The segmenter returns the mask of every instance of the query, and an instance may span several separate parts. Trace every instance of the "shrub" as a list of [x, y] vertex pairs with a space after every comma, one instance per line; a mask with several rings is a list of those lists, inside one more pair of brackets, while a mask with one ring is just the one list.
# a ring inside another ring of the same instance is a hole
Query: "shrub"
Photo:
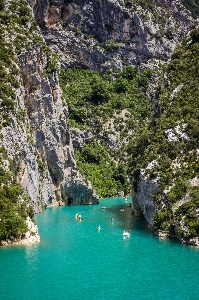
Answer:
[[128, 86], [128, 81], [124, 78], [119, 77], [119, 78], [116, 79], [113, 84], [116, 92], [121, 93], [121, 92], [125, 92], [127, 90]]
[[0, 0], [0, 11], [4, 9], [5, 5], [5, 1], [4, 0]]
[[191, 34], [192, 42], [193, 43], [199, 43], [199, 28], [195, 28], [197, 29], [192, 30]]
[[105, 49], [109, 52], [111, 52], [116, 51], [120, 49], [120, 47], [118, 43], [112, 40], [111, 40], [107, 42], [105, 46]]

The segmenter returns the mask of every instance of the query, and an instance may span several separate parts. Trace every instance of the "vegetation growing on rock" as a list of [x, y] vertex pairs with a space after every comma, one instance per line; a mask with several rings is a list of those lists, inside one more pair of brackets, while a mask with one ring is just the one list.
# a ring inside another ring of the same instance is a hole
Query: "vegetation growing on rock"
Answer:
[[197, 0], [182, 0], [182, 4], [192, 13], [193, 17], [197, 18], [199, 14], [199, 4]]
[[[1, 129], [11, 124], [13, 115], [17, 116], [19, 123], [25, 116], [24, 110], [17, 110], [16, 95], [16, 91], [20, 86], [19, 67], [19, 63], [17, 55], [23, 51], [30, 48], [31, 44], [36, 37], [37, 39], [37, 25], [32, 17], [26, 1], [10, 1], [10, 2], [1, 0], [0, 3], [0, 98], [1, 102], [0, 113], [1, 113], [0, 124]], [[8, 157], [7, 152], [2, 143], [2, 134], [0, 137], [0, 199], [0, 240], [9, 238], [11, 236], [15, 238], [20, 237], [28, 230], [26, 222], [27, 217], [33, 218], [34, 213], [31, 205], [29, 196], [25, 193], [20, 185], [16, 182], [16, 178], [12, 161]]]
[[[76, 157], [78, 166], [80, 170], [92, 184], [99, 196], [104, 197], [112, 196], [123, 190], [126, 194], [130, 192], [130, 183], [127, 178], [126, 169], [126, 147], [130, 135], [145, 122], [149, 116], [151, 105], [150, 100], [146, 93], [149, 84], [153, 73], [150, 69], [142, 72], [137, 67], [127, 66], [122, 71], [114, 74], [94, 72], [89, 70], [71, 69], [61, 71], [61, 83], [64, 99], [67, 103], [69, 107], [69, 119], [68, 121], [70, 126], [91, 131], [95, 137], [95, 142], [84, 146], [83, 148], [76, 151]], [[115, 140], [110, 142], [113, 134]], [[114, 146], [110, 146], [112, 142], [116, 142]]]
[[[199, 233], [199, 221], [198, 217], [199, 205], [199, 192], [198, 187], [194, 186], [193, 179], [198, 178], [199, 172], [198, 150], [199, 130], [199, 89], [198, 82], [199, 76], [198, 72], [199, 52], [199, 29], [195, 28], [191, 33], [190, 37], [182, 42], [175, 50], [172, 54], [171, 59], [164, 73], [161, 83], [162, 88], [157, 91], [158, 103], [154, 117], [148, 122], [147, 126], [141, 128], [140, 133], [135, 135], [129, 146], [129, 163], [134, 181], [134, 189], [136, 190], [139, 185], [141, 174], [145, 173], [145, 180], [149, 180], [153, 178], [159, 178], [159, 192], [153, 196], [156, 206], [156, 213], [154, 216], [154, 228], [173, 232], [175, 226], [176, 231], [185, 239], [196, 237]], [[156, 162], [151, 167], [147, 167], [152, 160]]]
[[28, 216], [33, 220], [34, 213], [28, 195], [24, 193], [21, 186], [15, 182], [15, 177], [12, 168], [12, 162], [8, 159], [6, 151], [2, 146], [0, 149], [0, 166], [1, 164], [0, 171], [0, 240], [9, 238], [11, 236], [15, 238], [20, 237], [28, 230], [26, 222], [25, 222]]

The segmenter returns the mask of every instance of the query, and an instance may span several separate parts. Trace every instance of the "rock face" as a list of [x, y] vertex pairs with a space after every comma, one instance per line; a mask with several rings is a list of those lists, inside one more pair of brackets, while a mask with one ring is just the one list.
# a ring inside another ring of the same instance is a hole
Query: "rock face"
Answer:
[[[142, 177], [137, 188], [132, 190], [133, 204], [133, 209], [135, 213], [139, 215], [143, 215], [149, 225], [150, 228], [157, 236], [165, 238], [166, 237], [176, 237], [181, 243], [199, 246], [199, 236], [194, 237], [186, 236], [189, 232], [189, 228], [184, 224], [185, 213], [180, 221], [176, 219], [173, 220], [173, 231], [172, 233], [166, 230], [155, 230], [154, 225], [154, 215], [158, 210], [157, 204], [154, 202], [153, 197], [158, 191], [158, 178], [149, 181], [146, 177]], [[184, 204], [190, 202], [190, 195], [187, 193], [184, 197], [175, 204], [172, 209], [174, 216], [175, 214], [176, 210]], [[198, 186], [198, 177], [190, 180], [190, 184], [193, 186]], [[166, 207], [167, 203], [166, 194], [162, 195], [162, 207]], [[181, 230], [178, 229], [181, 228]], [[164, 202], [165, 199], [165, 204]]]
[[93, 142], [94, 141], [94, 137], [92, 133], [86, 130], [82, 130], [75, 128], [71, 128], [70, 131], [72, 141], [74, 149], [75, 148], [80, 149], [87, 143]]
[[152, 195], [156, 193], [158, 189], [157, 184], [157, 179], [151, 180], [147, 180], [146, 178], [142, 178], [137, 189], [132, 191], [133, 203], [133, 207], [135, 210], [137, 214], [143, 214], [148, 223], [151, 228], [153, 228], [154, 224], [153, 223], [153, 216], [156, 210], [155, 204], [151, 196]]
[[94, 193], [91, 187], [86, 184], [76, 168], [76, 164], [74, 159], [73, 148], [69, 131], [66, 124], [68, 115], [67, 106], [63, 106], [61, 98], [61, 91], [59, 85], [58, 76], [57, 72], [53, 72], [49, 79], [45, 74], [45, 70], [47, 63], [46, 59], [41, 47], [35, 46], [32, 50], [22, 53], [19, 58], [22, 84], [17, 93], [17, 114], [13, 117], [11, 125], [3, 128], [2, 132], [3, 136], [3, 143], [8, 152], [9, 157], [14, 160], [14, 167], [18, 182], [30, 196], [35, 212], [41, 211], [43, 206], [63, 204], [77, 204], [98, 203], [98, 197]]
[[79, 0], [66, 1], [48, 0], [44, 1], [40, 0], [28, 0], [34, 12], [34, 16], [42, 31], [47, 44], [60, 52], [62, 65], [66, 67], [70, 65], [86, 67], [95, 70], [100, 70], [104, 71], [112, 68], [121, 69], [123, 65], [138, 65], [149, 60], [168, 58], [178, 42], [188, 31], [193, 24], [193, 20], [189, 11], [182, 6], [179, 1], [152, 1], [151, 6], [144, 8], [136, 4], [132, 1], [120, 1], [110, 0], [88, 1]]
[[[193, 22], [190, 13], [183, 8], [178, 1], [156, 1], [155, 12], [123, 1], [95, 1], [29, 0], [33, 15], [41, 29], [46, 43], [54, 50], [58, 52], [62, 66], [80, 66], [103, 71], [112, 68], [121, 69], [123, 64], [141, 64], [147, 60], [168, 58], [180, 37], [188, 31]], [[3, 143], [8, 151], [9, 157], [13, 160], [17, 180], [30, 196], [35, 212], [41, 211], [43, 205], [47, 206], [52, 205], [97, 203], [98, 199], [91, 186], [86, 184], [76, 168], [73, 151], [73, 147], [81, 147], [87, 140], [93, 138], [83, 133], [83, 142], [81, 142], [82, 134], [77, 131], [75, 135], [67, 128], [68, 107], [62, 103], [58, 77], [58, 71], [52, 70], [49, 75], [47, 71], [50, 62], [40, 46], [33, 44], [32, 50], [22, 52], [19, 57], [20, 63], [19, 67], [21, 86], [17, 92], [17, 114], [13, 117], [11, 125], [3, 128]], [[160, 22], [159, 14], [164, 21]], [[171, 30], [175, 25], [175, 31]]]

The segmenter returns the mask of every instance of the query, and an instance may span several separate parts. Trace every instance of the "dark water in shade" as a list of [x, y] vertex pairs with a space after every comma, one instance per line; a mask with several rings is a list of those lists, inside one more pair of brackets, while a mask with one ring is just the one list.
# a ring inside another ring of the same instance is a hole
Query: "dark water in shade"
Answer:
[[[45, 210], [42, 214], [34, 216], [38, 224], [41, 239], [41, 243], [27, 246], [0, 247], [0, 299], [9, 300], [43, 299], [44, 300], [74, 299], [93, 300], [145, 299], [156, 300], [167, 299], [192, 300], [199, 299], [199, 249], [190, 246], [186, 246], [172, 240], [163, 240], [153, 235], [148, 231], [146, 222], [135, 218], [131, 213], [131, 209], [127, 207], [122, 198], [100, 199], [100, 204], [95, 206], [75, 206], [52, 208]], [[131, 234], [130, 238], [123, 238], [122, 234], [124, 230], [130, 230]], [[79, 222], [75, 217], [76, 212], [82, 215], [83, 221]], [[107, 205], [106, 209], [102, 211], [101, 205]], [[98, 225], [102, 227], [101, 231], [96, 230]], [[120, 212], [121, 207], [125, 208], [125, 212]], [[110, 218], [114, 218], [114, 223], [110, 222]]]

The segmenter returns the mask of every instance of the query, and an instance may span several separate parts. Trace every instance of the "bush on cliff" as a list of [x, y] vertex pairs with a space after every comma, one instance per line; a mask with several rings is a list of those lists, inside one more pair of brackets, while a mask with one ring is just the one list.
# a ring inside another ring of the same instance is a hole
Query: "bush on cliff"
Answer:
[[[28, 216], [32, 219], [34, 215], [32, 207], [30, 205], [30, 201], [28, 196], [23, 191], [20, 185], [16, 183], [14, 179], [14, 175], [12, 171], [12, 165], [10, 162], [10, 171], [6, 170], [2, 167], [0, 167], [0, 240], [8, 238], [11, 236], [16, 237], [20, 236], [27, 231], [27, 226], [25, 222]], [[7, 154], [5, 149], [2, 146], [0, 149], [0, 162], [3, 166], [3, 161], [8, 160]]]

